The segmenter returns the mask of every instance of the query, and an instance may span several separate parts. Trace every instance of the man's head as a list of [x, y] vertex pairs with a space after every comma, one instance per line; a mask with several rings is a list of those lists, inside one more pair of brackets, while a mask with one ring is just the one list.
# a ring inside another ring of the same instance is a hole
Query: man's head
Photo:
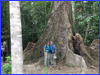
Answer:
[[3, 45], [6, 45], [6, 42], [4, 40]]
[[53, 45], [53, 42], [51, 40], [50, 44]]

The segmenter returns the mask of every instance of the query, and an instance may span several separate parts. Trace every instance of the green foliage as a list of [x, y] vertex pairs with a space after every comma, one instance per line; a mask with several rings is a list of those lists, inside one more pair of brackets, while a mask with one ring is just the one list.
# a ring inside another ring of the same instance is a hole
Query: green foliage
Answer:
[[50, 1], [21, 1], [21, 14], [22, 28], [22, 35], [23, 41], [24, 45], [23, 43], [23, 48], [25, 48], [26, 47], [28, 42], [35, 42], [33, 43], [37, 42], [40, 37], [40, 36], [42, 33], [46, 25], [48, 20], [48, 16], [50, 15], [50, 11], [52, 10], [53, 4], [52, 3], [54, 2]]
[[24, 64], [26, 65], [30, 62], [27, 61], [25, 61]]
[[[11, 74], [11, 64], [4, 64], [2, 68], [1, 69], [1, 74]], [[7, 58], [6, 62], [11, 62], [11, 57], [9, 56], [7, 57], [5, 58]]]
[[[78, 21], [78, 31], [81, 35], [83, 38], [84, 39], [85, 39], [86, 33], [88, 23], [89, 21], [90, 25], [88, 36], [86, 41], [86, 45], [90, 45], [93, 40], [95, 39], [99, 39], [99, 1], [75, 1], [76, 2], [77, 10], [77, 18], [76, 18]], [[73, 2], [72, 0], [72, 4], [73, 16], [73, 22], [74, 20], [75, 22], [74, 11], [74, 0]], [[75, 35], [75, 29], [74, 22], [73, 23], [73, 31]]]
[[9, 56], [5, 58], [7, 59], [6, 62], [11, 62], [11, 57]]
[[[53, 1], [22, 1], [20, 2], [21, 14], [22, 30], [22, 35], [23, 49], [25, 49], [29, 41], [30, 42], [35, 42], [33, 43], [37, 42], [43, 32], [43, 31], [46, 26], [48, 21], [48, 17], [50, 16], [53, 6]], [[99, 37], [99, 1], [75, 1], [76, 2], [77, 10], [77, 18], [76, 18], [78, 21], [78, 32], [83, 36], [81, 37], [85, 38], [88, 22], [88, 21], [90, 22], [90, 26], [88, 35], [86, 45], [90, 45], [91, 43], [94, 39], [98, 39]], [[3, 43], [3, 41], [7, 40], [7, 43], [10, 37], [10, 30], [9, 9], [9, 1], [1, 1], [1, 43]], [[73, 20], [74, 21], [75, 21], [74, 12], [74, 1], [71, 1], [72, 2], [72, 6]], [[75, 34], [75, 25], [73, 21], [73, 33]], [[49, 35], [48, 38], [50, 38]], [[88, 14], [89, 12], [89, 16]]]
[[[53, 1], [22, 1], [20, 2], [21, 14], [22, 30], [22, 36], [23, 42], [22, 40], [23, 44], [23, 49], [25, 49], [29, 41], [30, 42], [35, 42], [33, 43], [37, 42], [40, 37], [40, 36], [42, 33], [46, 25], [47, 25], [48, 17], [51, 13], [53, 6]], [[9, 12], [9, 1], [1, 1], [1, 42], [5, 41], [6, 39], [8, 43], [8, 40], [10, 40], [10, 24], [9, 20], [10, 22], [9, 18], [10, 20], [9, 15], [10, 17]]]
[[44, 71], [45, 74], [48, 74], [48, 68], [49, 67], [45, 66]]
[[11, 74], [11, 65], [10, 64], [6, 64], [2, 66], [4, 67], [1, 68], [1, 74]]
[[1, 42], [2, 42], [8, 39], [10, 35], [9, 34], [9, 28], [10, 30], [9, 24], [10, 26], [9, 21], [9, 1], [1, 1]]

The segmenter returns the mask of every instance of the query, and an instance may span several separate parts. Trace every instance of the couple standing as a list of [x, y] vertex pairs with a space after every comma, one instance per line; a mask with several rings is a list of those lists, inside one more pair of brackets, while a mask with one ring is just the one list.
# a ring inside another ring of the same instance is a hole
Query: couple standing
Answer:
[[44, 47], [44, 57], [45, 55], [44, 61], [44, 65], [47, 66], [51, 64], [52, 65], [56, 65], [56, 60], [55, 62], [56, 56], [56, 52], [57, 54], [56, 47], [51, 40], [50, 44], [48, 41], [47, 43]]

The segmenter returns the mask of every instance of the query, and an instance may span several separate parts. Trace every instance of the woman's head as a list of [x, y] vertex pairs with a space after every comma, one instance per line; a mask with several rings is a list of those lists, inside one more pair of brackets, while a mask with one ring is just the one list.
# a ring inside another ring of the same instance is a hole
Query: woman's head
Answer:
[[50, 45], [49, 41], [48, 40], [47, 45]]

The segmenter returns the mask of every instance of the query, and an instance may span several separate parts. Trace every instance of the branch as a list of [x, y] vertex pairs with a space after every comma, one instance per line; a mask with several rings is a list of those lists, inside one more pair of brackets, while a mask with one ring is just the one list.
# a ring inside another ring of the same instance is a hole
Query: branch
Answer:
[[58, 7], [55, 11], [51, 13], [47, 19], [48, 19], [52, 16], [51, 15], [55, 13], [62, 4], [64, 4], [64, 1], [63, 3], [58, 6]]

